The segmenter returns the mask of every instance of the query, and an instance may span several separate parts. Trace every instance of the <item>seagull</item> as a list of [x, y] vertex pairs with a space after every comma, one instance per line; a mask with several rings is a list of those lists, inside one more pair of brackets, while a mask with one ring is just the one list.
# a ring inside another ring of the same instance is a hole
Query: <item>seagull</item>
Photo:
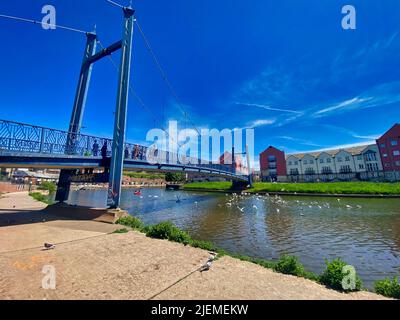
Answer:
[[237, 208], [242, 212], [244, 212], [244, 207], [242, 208], [241, 209], [238, 205]]
[[55, 249], [55, 245], [54, 244], [46, 243], [45, 242], [44, 246], [46, 250], [50, 250]]
[[276, 209], [276, 212], [279, 213], [280, 211], [280, 209]]
[[200, 272], [202, 272], [209, 271], [211, 267], [214, 260], [215, 260], [215, 256], [211, 256], [206, 263], [207, 264], [205, 264], [200, 268]]
[[346, 208], [351, 209], [352, 207], [353, 206], [347, 205], [346, 204]]
[[253, 205], [253, 209], [257, 209], [256, 210], [258, 209], [256, 205]]

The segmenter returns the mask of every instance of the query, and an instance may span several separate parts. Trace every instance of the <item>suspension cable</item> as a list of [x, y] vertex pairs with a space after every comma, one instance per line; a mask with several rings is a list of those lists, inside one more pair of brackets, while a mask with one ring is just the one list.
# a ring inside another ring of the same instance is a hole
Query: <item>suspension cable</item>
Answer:
[[[147, 111], [150, 115], [151, 116], [154, 123], [159, 123], [160, 125], [161, 130], [166, 133], [166, 135], [170, 138], [180, 147], [182, 146], [169, 134], [169, 133], [162, 125], [162, 121], [160, 121], [154, 113], [144, 102], [131, 85], [130, 83], [129, 86], [129, 90], [136, 99], [143, 110]], [[119, 67], [115, 61], [111, 56], [107, 56], [108, 58], [115, 68], [117, 72], [119, 71]], [[105, 48], [99, 39], [98, 42], [102, 49], [104, 50]]]
[[152, 48], [148, 39], [144, 33], [136, 17], [135, 16], [136, 20], [135, 22], [140, 34], [144, 41], [145, 45], [151, 56], [155, 64], [161, 75], [161, 76], [170, 92], [176, 101], [178, 105], [178, 106], [185, 117], [189, 119], [189, 121], [198, 134], [201, 135], [200, 131], [195, 125], [188, 115], [188, 113], [182, 102], [180, 98], [177, 94], [170, 81], [166, 73], [154, 52]]
[[89, 32], [61, 25], [45, 23], [44, 22], [32, 19], [28, 19], [15, 16], [0, 14], [0, 18], [8, 19], [17, 21], [22, 22], [36, 24], [43, 26], [53, 27], [66, 30], [84, 34], [88, 34]]

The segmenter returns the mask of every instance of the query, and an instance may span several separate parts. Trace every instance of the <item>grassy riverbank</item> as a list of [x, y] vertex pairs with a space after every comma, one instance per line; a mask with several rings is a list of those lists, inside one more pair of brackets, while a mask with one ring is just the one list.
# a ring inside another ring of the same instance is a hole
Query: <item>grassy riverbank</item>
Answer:
[[[304, 266], [300, 263], [297, 257], [284, 255], [277, 261], [270, 261], [238, 254], [229, 253], [222, 249], [218, 248], [211, 242], [192, 239], [189, 234], [181, 230], [170, 222], [163, 222], [156, 225], [145, 226], [142, 221], [135, 217], [129, 216], [118, 220], [116, 223], [143, 233], [149, 238], [164, 239], [204, 250], [215, 252], [217, 255], [215, 259], [219, 259], [223, 256], [229, 256], [233, 258], [248, 262], [253, 263], [276, 272], [308, 279], [314, 281], [327, 287], [345, 293], [363, 290], [361, 278], [357, 275], [353, 287], [343, 287], [343, 283], [345, 282], [349, 275], [348, 271], [343, 271], [349, 266], [346, 262], [339, 258], [329, 261], [326, 260], [326, 269], [319, 275], [305, 270]], [[388, 279], [375, 282], [375, 292], [388, 297], [396, 298], [400, 298], [400, 285], [396, 277], [392, 281]], [[125, 233], [129, 231], [126, 228], [115, 231], [118, 233]]]
[[[344, 194], [377, 195], [400, 195], [400, 183], [384, 183], [362, 182], [346, 182], [324, 183], [262, 183], [255, 183], [253, 188], [246, 190], [246, 192], [255, 193], [266, 193], [270, 192], [295, 193], [324, 194]], [[204, 182], [202, 183], [195, 183], [187, 184], [183, 187], [187, 189], [224, 191], [230, 191], [232, 186], [231, 182]]]

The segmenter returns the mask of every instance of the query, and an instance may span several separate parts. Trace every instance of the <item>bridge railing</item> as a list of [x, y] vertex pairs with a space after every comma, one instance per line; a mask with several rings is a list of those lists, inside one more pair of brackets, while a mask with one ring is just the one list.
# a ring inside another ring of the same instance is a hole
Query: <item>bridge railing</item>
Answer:
[[[0, 120], [0, 151], [4, 150], [14, 152], [60, 155], [82, 156], [89, 157], [101, 157], [101, 149], [103, 145], [107, 145], [107, 156], [111, 155], [113, 141], [110, 139], [82, 134], [77, 134], [66, 131], [3, 120]], [[149, 150], [148, 147], [137, 144], [126, 143], [124, 147], [124, 155], [125, 159], [162, 164], [178, 164], [190, 167], [196, 167], [204, 169], [217, 170], [234, 174], [244, 175], [235, 170], [232, 166], [219, 164], [206, 163], [197, 158], [178, 157], [178, 155], [162, 150]], [[155, 155], [152, 159], [147, 159], [148, 154]]]

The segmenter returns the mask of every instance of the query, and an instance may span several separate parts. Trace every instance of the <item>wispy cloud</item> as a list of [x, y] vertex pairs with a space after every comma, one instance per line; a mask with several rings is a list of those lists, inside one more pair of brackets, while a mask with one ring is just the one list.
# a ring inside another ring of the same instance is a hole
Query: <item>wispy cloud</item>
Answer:
[[274, 111], [282, 112], [287, 113], [303, 114], [301, 113], [303, 112], [299, 111], [286, 109], [273, 107], [266, 105], [252, 103], [236, 102], [237, 105], [241, 105], [260, 108], [267, 110]]
[[315, 116], [319, 116], [323, 115], [327, 113], [331, 113], [335, 111], [337, 111], [341, 109], [352, 109], [360, 107], [364, 106], [363, 105], [363, 103], [370, 101], [374, 99], [373, 97], [363, 98], [362, 98], [357, 97], [338, 103], [323, 109], [319, 110], [312, 115]]
[[289, 136], [278, 136], [275, 138], [282, 139], [294, 142], [302, 145], [318, 147], [322, 147], [324, 146], [315, 143], [311, 141], [302, 139]]
[[235, 130], [252, 129], [265, 126], [272, 125], [276, 122], [276, 119], [257, 119], [250, 122], [248, 122], [245, 126], [238, 128], [233, 129]]

